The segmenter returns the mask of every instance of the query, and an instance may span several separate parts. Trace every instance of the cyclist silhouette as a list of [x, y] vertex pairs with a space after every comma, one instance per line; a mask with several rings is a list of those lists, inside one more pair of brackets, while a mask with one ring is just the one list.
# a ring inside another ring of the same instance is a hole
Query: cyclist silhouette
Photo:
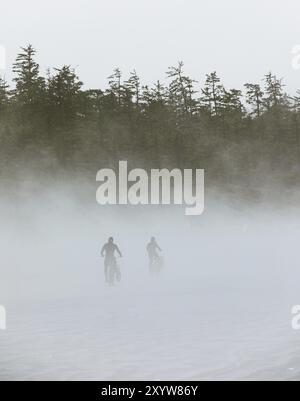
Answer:
[[101, 252], [101, 256], [106, 258], [104, 259], [105, 275], [105, 279], [107, 283], [108, 281], [108, 270], [111, 266], [111, 268], [115, 268], [116, 266], [116, 259], [115, 252], [117, 252], [121, 258], [122, 254], [118, 247], [114, 242], [114, 241], [113, 237], [110, 237], [107, 243], [103, 245]]
[[149, 267], [151, 268], [157, 262], [159, 258], [159, 253], [158, 255], [157, 250], [161, 252], [162, 251], [158, 244], [157, 243], [155, 237], [152, 237], [150, 241], [147, 246], [147, 250], [149, 258]]

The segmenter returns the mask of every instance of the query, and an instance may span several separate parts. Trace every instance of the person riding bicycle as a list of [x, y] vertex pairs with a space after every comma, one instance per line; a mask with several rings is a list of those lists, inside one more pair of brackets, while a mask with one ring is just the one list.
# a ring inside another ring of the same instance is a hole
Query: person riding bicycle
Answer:
[[107, 243], [103, 245], [101, 252], [101, 256], [105, 258], [104, 262], [105, 272], [105, 279], [107, 283], [108, 281], [108, 271], [109, 267], [116, 267], [116, 259], [115, 252], [117, 252], [121, 258], [122, 254], [118, 247], [114, 242], [114, 241], [113, 237], [110, 237]]
[[158, 244], [157, 243], [155, 237], [152, 237], [150, 241], [147, 246], [147, 250], [149, 258], [149, 263], [150, 269], [154, 264], [154, 263], [158, 261], [159, 257], [159, 255], [157, 252], [157, 250], [161, 252], [162, 251]]

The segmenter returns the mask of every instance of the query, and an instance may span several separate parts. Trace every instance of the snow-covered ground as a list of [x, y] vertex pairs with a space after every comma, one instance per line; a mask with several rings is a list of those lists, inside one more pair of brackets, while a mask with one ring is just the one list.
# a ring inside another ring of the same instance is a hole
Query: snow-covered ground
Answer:
[[[274, 212], [232, 212], [221, 210], [195, 220], [184, 217], [181, 211], [145, 212], [139, 209], [116, 213], [70, 205], [64, 202], [41, 203], [39, 207], [7, 205], [1, 209], [2, 226], [0, 230], [1, 258], [0, 304], [5, 306], [7, 314], [7, 331], [0, 331], [0, 380], [9, 379], [33, 380], [74, 379], [146, 379], [300, 379], [300, 331], [291, 330], [291, 306], [300, 303], [300, 257], [299, 246], [300, 230], [295, 213], [279, 216]], [[109, 235], [113, 235], [124, 254], [121, 264], [123, 282], [111, 289], [104, 284], [100, 247]], [[155, 235], [163, 250], [166, 266], [158, 278], [148, 274], [145, 246], [151, 235]]]

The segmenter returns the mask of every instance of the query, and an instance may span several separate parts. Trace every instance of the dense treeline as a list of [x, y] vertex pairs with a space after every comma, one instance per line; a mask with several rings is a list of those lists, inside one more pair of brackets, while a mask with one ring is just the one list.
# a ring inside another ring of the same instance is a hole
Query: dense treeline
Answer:
[[5, 174], [22, 167], [52, 171], [60, 169], [94, 174], [101, 166], [114, 165], [117, 160], [128, 160], [141, 167], [192, 167], [205, 168], [208, 175], [213, 182], [224, 183], [255, 178], [257, 183], [268, 173], [270, 178], [280, 178], [291, 184], [297, 184], [300, 155], [300, 96], [291, 97], [285, 92], [283, 82], [271, 73], [267, 74], [261, 83], [247, 83], [242, 90], [226, 89], [215, 72], [208, 74], [203, 88], [196, 90], [197, 82], [185, 75], [182, 63], [168, 69], [165, 84], [158, 82], [150, 87], [141, 85], [139, 76], [134, 70], [127, 79], [123, 79], [121, 71], [117, 68], [108, 79], [108, 88], [84, 90], [83, 84], [72, 68], [66, 65], [48, 72], [46, 78], [41, 75], [34, 48], [30, 45], [21, 50], [13, 66], [14, 78], [13, 88], [9, 87], [4, 79], [0, 78], [0, 113], [1, 173]]

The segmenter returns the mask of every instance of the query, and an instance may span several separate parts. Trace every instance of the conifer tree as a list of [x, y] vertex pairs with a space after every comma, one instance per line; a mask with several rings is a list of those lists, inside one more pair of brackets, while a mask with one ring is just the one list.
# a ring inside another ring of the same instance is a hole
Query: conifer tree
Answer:
[[0, 76], [0, 115], [3, 114], [4, 110], [5, 110], [8, 103], [9, 95], [9, 94], [8, 90], [9, 86], [6, 81], [2, 78]]
[[171, 79], [169, 86], [169, 98], [170, 104], [176, 108], [179, 114], [182, 110], [184, 114], [188, 115], [192, 115], [196, 108], [196, 102], [193, 97], [196, 92], [193, 88], [195, 81], [190, 78], [184, 74], [183, 69], [184, 63], [180, 61], [176, 67], [169, 67], [169, 70], [167, 72], [167, 77]]
[[78, 115], [79, 111], [80, 100], [79, 96], [83, 83], [79, 79], [74, 70], [69, 66], [64, 65], [61, 69], [55, 68], [55, 74], [48, 79], [48, 98], [50, 106], [54, 114], [54, 118], [58, 120], [61, 123], [66, 124], [74, 119]]
[[214, 72], [206, 75], [206, 80], [204, 86], [201, 91], [202, 93], [200, 100], [202, 107], [209, 112], [211, 116], [219, 116], [221, 111], [222, 105], [222, 100], [224, 92], [224, 87], [220, 82], [220, 78], [218, 77], [216, 72]]
[[141, 92], [141, 88], [140, 79], [137, 74], [135, 70], [134, 71], [130, 73], [130, 78], [124, 83], [124, 87], [128, 92], [129, 95], [134, 102], [137, 107], [140, 105]]
[[14, 92], [15, 98], [20, 105], [26, 106], [30, 107], [38, 104], [41, 103], [45, 94], [45, 79], [40, 76], [39, 69], [39, 64], [35, 60], [36, 50], [30, 45], [26, 46], [28, 47], [21, 48], [22, 52], [18, 54], [16, 61], [13, 66], [13, 71], [15, 75], [14, 81], [16, 85], [15, 91]]
[[277, 107], [275, 106], [283, 105], [285, 97], [285, 94], [283, 89], [284, 85], [282, 83], [282, 79], [278, 79], [275, 74], [274, 76], [271, 72], [266, 75], [264, 80], [265, 84], [265, 96], [266, 94], [264, 101], [265, 104], [267, 109], [269, 109], [274, 106]]
[[123, 93], [124, 93], [124, 88], [122, 84], [122, 74], [120, 69], [116, 68], [111, 76], [109, 76], [109, 86], [110, 88], [108, 92], [113, 95], [117, 99], [117, 103], [119, 107], [121, 106]]
[[264, 97], [264, 93], [261, 88], [259, 84], [254, 84], [248, 83], [244, 85], [246, 89], [246, 101], [251, 107], [252, 105], [252, 110], [250, 114], [255, 116], [256, 118], [260, 117], [263, 110]]

